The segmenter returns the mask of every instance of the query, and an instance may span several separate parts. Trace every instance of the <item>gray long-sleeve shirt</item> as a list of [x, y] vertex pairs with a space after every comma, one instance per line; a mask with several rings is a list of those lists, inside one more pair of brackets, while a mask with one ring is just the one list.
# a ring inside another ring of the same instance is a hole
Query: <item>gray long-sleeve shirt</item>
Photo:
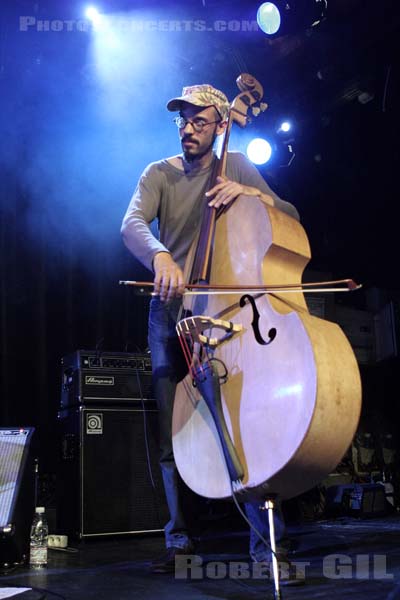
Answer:
[[[187, 173], [175, 167], [165, 159], [151, 164], [143, 171], [124, 218], [121, 230], [125, 244], [135, 257], [151, 270], [153, 259], [156, 253], [162, 251], [170, 252], [175, 262], [183, 268], [187, 254], [200, 225], [202, 209], [207, 201], [205, 193], [210, 187], [209, 182], [213, 165], [195, 173]], [[276, 207], [298, 220], [299, 216], [295, 206], [280, 199], [269, 187], [254, 165], [242, 154], [237, 152], [227, 152], [226, 175], [228, 179], [253, 187], [273, 197]], [[158, 217], [159, 239], [154, 236], [148, 225]]]

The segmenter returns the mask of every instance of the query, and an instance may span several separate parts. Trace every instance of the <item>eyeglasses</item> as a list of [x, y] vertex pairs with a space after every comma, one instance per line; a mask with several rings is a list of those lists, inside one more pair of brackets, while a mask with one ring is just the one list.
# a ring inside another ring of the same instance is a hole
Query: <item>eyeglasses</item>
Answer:
[[185, 128], [187, 124], [190, 124], [193, 128], [196, 133], [201, 133], [205, 127], [211, 124], [220, 123], [221, 121], [220, 119], [216, 121], [208, 122], [202, 119], [190, 120], [180, 116], [173, 119], [178, 128], [181, 129]]

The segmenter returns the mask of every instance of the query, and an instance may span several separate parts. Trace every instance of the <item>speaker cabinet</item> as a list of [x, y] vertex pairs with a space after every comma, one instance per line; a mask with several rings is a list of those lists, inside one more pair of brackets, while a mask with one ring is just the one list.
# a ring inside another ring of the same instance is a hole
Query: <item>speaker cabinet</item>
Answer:
[[62, 411], [59, 415], [62, 442], [59, 472], [57, 478], [57, 526], [60, 533], [65, 533], [82, 538], [97, 536], [127, 534], [161, 531], [168, 519], [168, 515], [158, 457], [158, 412], [154, 403], [152, 408], [146, 402], [146, 407], [128, 408], [112, 408], [100, 406], [82, 406]]
[[34, 511], [34, 474], [33, 463], [30, 451], [30, 446], [34, 428], [17, 428], [11, 429], [0, 428], [0, 565], [10, 565], [22, 562], [28, 555], [30, 528]]

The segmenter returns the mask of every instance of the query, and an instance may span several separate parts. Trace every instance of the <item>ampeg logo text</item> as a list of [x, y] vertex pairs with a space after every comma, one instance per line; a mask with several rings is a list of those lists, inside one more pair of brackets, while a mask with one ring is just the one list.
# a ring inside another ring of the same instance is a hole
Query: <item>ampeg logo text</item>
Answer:
[[103, 414], [99, 413], [87, 413], [86, 418], [86, 434], [103, 434]]
[[85, 376], [85, 384], [88, 385], [109, 386], [114, 386], [115, 382], [114, 381], [114, 377], [112, 376], [96, 376], [90, 375], [92, 376]]

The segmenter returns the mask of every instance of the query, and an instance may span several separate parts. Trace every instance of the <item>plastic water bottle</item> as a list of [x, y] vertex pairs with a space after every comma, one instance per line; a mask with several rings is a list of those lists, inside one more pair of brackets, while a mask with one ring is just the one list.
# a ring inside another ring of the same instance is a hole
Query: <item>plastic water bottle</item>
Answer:
[[45, 513], [45, 507], [36, 507], [31, 529], [30, 542], [30, 559], [29, 563], [32, 568], [44, 568], [47, 564], [48, 542], [48, 525]]

